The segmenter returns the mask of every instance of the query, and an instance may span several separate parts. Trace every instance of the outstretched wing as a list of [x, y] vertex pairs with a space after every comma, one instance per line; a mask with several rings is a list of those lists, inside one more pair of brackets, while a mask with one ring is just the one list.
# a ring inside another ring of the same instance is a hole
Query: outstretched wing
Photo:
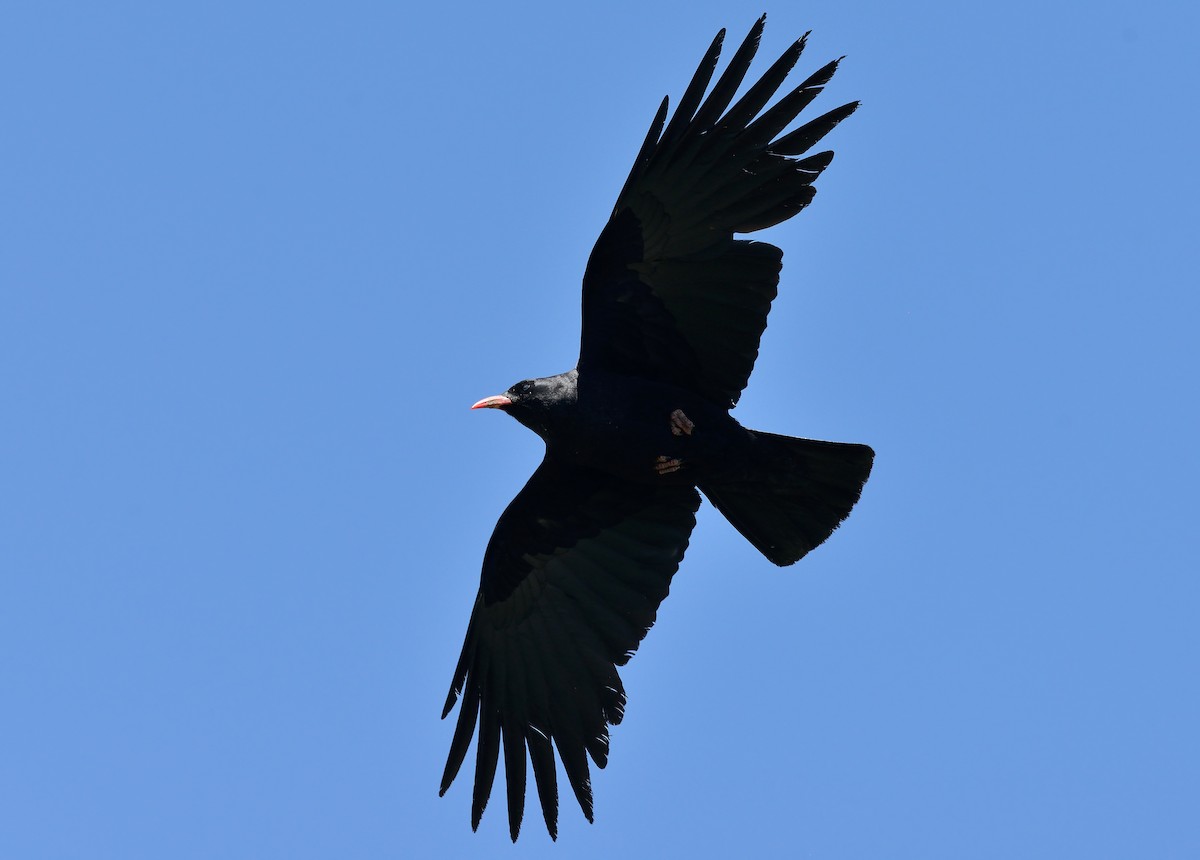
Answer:
[[805, 38], [799, 40], [730, 108], [758, 46], [766, 16], [756, 23], [709, 94], [703, 98], [718, 60], [725, 30], [717, 35], [664, 131], [668, 100], [664, 99], [608, 222], [590, 256], [584, 279], [580, 370], [590, 366], [683, 386], [727, 408], [736, 403], [754, 365], [770, 306], [777, 292], [782, 252], [770, 244], [734, 239], [733, 234], [754, 232], [788, 219], [805, 207], [816, 193], [812, 183], [833, 158], [829, 151], [798, 159], [857, 107], [857, 102], [844, 105], [779, 136], [834, 75], [838, 60], [826, 65], [763, 111], [803, 51]]
[[626, 698], [616, 667], [627, 662], [653, 622], [686, 549], [700, 499], [693, 488], [630, 484], [605, 474], [555, 462], [547, 457], [499, 520], [484, 557], [481, 585], [442, 718], [448, 714], [461, 693], [463, 699], [441, 787], [443, 795], [459, 771], [478, 723], [479, 729], [471, 826], [477, 827], [489, 797], [503, 744], [511, 838], [516, 841], [523, 816], [527, 753], [551, 838], [557, 834], [557, 790], [552, 742], [586, 818], [593, 820], [588, 757], [601, 769], [607, 764], [608, 726], [621, 722]]

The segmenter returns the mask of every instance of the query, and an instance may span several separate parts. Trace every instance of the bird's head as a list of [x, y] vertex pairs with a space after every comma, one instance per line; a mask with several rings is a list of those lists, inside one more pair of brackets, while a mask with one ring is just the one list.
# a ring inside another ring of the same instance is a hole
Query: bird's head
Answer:
[[569, 412], [576, 399], [576, 377], [575, 370], [565, 374], [521, 381], [509, 388], [505, 393], [484, 398], [472, 405], [472, 409], [492, 408], [504, 411], [545, 438], [558, 418]]

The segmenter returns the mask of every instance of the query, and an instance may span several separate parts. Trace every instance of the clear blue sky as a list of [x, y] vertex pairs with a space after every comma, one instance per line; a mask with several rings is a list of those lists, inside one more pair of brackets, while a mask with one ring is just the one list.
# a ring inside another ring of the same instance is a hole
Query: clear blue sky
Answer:
[[[621, 2], [576, 7], [556, 3], [435, 5], [388, 3], [5, 3], [0, 22], [0, 856], [8, 858], [516, 857], [1151, 858], [1200, 857], [1200, 591], [1197, 319], [1200, 315], [1197, 8], [1181, 2], [837, 3]], [[737, 414], [749, 427], [874, 445], [878, 464], [860, 507], [828, 544], [790, 570], [774, 569], [708, 506], [659, 621], [624, 674], [631, 701], [607, 770], [596, 775], [596, 825], [565, 799], [557, 847], [532, 816], [513, 850], [498, 795], [472, 835], [467, 780], [436, 796], [452, 725], [438, 721], [494, 521], [542, 455], [539, 440], [505, 416], [467, 411], [475, 399], [574, 364], [582, 267], [662, 94], [677, 96], [721, 25], [737, 40], [765, 8], [764, 63], [811, 27], [802, 73], [844, 53], [848, 60], [818, 109], [861, 98], [864, 107], [831, 136], [838, 155], [809, 210], [768, 237], [785, 248], [784, 278], [756, 372]]]

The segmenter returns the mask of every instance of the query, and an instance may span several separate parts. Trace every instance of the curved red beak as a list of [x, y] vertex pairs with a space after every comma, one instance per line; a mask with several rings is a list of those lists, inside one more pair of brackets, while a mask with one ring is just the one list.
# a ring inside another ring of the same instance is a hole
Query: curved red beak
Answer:
[[471, 406], [470, 409], [489, 408], [502, 408], [511, 405], [511, 399], [504, 395], [495, 395], [480, 400]]

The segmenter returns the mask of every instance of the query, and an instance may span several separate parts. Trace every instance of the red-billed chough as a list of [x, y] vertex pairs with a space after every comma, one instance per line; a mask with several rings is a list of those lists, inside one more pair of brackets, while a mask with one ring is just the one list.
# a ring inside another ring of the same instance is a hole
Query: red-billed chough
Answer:
[[780, 275], [782, 252], [770, 244], [733, 238], [783, 222], [803, 209], [814, 196], [813, 182], [832, 159], [832, 151], [804, 154], [858, 105], [850, 103], [782, 133], [831, 78], [838, 63], [832, 61], [764, 110], [799, 57], [806, 41], [802, 37], [731, 107], [759, 43], [766, 16], [757, 22], [709, 92], [725, 31], [714, 39], [669, 123], [664, 99], [588, 262], [583, 281], [583, 329], [578, 367], [561, 375], [524, 381], [474, 406], [504, 410], [546, 440], [545, 459], [500, 518], [484, 556], [480, 588], [442, 717], [463, 697], [440, 792], [444, 793], [459, 771], [478, 726], [472, 826], [479, 824], [503, 748], [511, 838], [516, 841], [523, 814], [528, 757], [550, 836], [558, 832], [555, 749], [585, 817], [593, 819], [588, 757], [601, 769], [607, 764], [610, 726], [623, 718], [625, 696], [617, 667], [627, 662], [649, 629], [687, 547], [702, 492], [743, 535], [774, 564], [789, 565], [823, 542], [851, 511], [870, 472], [874, 452], [868, 446], [799, 439], [745, 429], [730, 414], [751, 373]]

